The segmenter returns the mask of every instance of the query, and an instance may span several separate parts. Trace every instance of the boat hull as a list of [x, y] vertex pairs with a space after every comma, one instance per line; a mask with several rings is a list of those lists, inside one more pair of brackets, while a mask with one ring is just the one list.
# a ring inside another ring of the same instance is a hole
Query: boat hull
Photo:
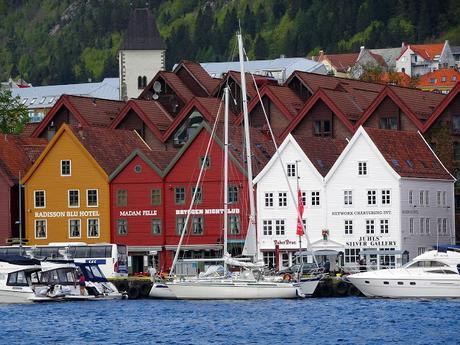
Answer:
[[35, 295], [32, 291], [23, 290], [9, 290], [1, 289], [0, 292], [0, 302], [1, 304], [6, 303], [29, 303], [33, 302], [32, 299]]
[[168, 299], [176, 299], [176, 297], [174, 294], [166, 284], [158, 283], [154, 283], [149, 294], [150, 299], [151, 298]]
[[443, 279], [437, 280], [429, 279], [394, 279], [390, 279], [386, 277], [372, 278], [363, 278], [348, 276], [349, 281], [367, 297], [405, 298], [460, 298], [460, 278], [454, 279]]
[[316, 279], [316, 280], [302, 280], [298, 283], [300, 291], [300, 292], [306, 296], [312, 296], [315, 291], [320, 281], [320, 279]]
[[291, 284], [281, 283], [272, 283], [218, 282], [178, 282], [166, 284], [177, 299], [197, 299], [206, 300], [229, 299], [287, 299], [303, 297], [299, 292], [297, 287]]

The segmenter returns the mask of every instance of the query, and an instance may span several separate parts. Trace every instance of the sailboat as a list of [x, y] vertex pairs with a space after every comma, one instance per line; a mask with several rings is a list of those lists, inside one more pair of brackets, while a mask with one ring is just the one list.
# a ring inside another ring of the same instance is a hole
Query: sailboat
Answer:
[[[242, 96], [246, 150], [247, 171], [250, 209], [249, 224], [242, 254], [254, 258], [253, 262], [245, 262], [231, 257], [227, 250], [227, 213], [228, 199], [227, 195], [228, 187], [228, 114], [229, 91], [226, 87], [225, 92], [224, 166], [224, 254], [221, 259], [224, 263], [224, 274], [219, 277], [212, 276], [186, 280], [177, 280], [165, 284], [177, 299], [257, 299], [290, 298], [304, 297], [296, 283], [280, 282], [272, 280], [255, 279], [254, 272], [259, 271], [264, 267], [263, 263], [257, 261], [257, 251], [254, 196], [253, 192], [251, 147], [250, 143], [245, 74], [243, 60], [242, 34], [238, 34]], [[230, 274], [227, 270], [228, 266], [239, 266], [242, 270], [238, 275]], [[173, 272], [180, 250], [180, 241], [174, 260], [171, 272]], [[181, 241], [185, 232], [185, 226], [182, 232]]]

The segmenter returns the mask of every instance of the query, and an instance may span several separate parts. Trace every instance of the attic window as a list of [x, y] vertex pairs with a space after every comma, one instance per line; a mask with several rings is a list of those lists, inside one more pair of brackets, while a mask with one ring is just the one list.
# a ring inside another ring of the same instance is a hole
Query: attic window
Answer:
[[30, 105], [34, 104], [37, 99], [38, 98], [34, 98], [30, 101]]
[[415, 167], [414, 166], [413, 162], [410, 160], [406, 160], [406, 164], [411, 168]]
[[56, 97], [51, 97], [49, 101], [47, 102], [50, 104], [54, 102], [55, 98]]
[[25, 104], [27, 102], [28, 98], [24, 98], [22, 102], [22, 104]]
[[457, 79], [455, 75], [451, 77], [451, 81], [456, 81]]
[[40, 99], [40, 104], [43, 104], [45, 102], [46, 98], [47, 97], [42, 97], [41, 101]]
[[392, 165], [395, 167], [400, 167], [399, 162], [397, 159], [392, 159]]
[[140, 173], [142, 172], [142, 168], [141, 165], [136, 165], [134, 168], [135, 173]]

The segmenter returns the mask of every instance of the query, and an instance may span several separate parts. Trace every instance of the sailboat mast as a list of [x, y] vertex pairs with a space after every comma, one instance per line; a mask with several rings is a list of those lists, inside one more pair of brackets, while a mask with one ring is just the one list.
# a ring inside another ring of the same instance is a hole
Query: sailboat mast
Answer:
[[249, 121], [247, 101], [246, 79], [245, 77], [243, 48], [242, 35], [237, 33], [239, 51], [240, 71], [241, 85], [242, 101], [243, 111], [244, 127], [246, 150], [247, 172], [250, 212], [248, 230], [246, 243], [249, 237], [253, 236], [253, 244], [254, 248], [249, 248], [245, 246], [249, 254], [253, 255], [256, 260], [257, 258], [257, 242], [255, 239], [256, 234], [255, 223], [255, 207], [253, 181], [252, 165], [251, 148], [249, 130]]
[[[224, 88], [225, 100], [224, 123], [224, 235], [224, 244], [223, 253], [225, 256], [228, 252], [227, 246], [228, 224], [228, 119], [229, 97], [229, 91], [228, 86]], [[225, 270], [226, 265], [224, 265]]]

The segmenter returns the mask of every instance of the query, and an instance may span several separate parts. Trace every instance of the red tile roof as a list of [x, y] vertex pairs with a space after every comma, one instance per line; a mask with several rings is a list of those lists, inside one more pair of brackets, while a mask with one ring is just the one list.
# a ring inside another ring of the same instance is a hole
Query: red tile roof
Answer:
[[411, 45], [409, 46], [412, 51], [422, 57], [426, 60], [434, 60], [434, 59], [436, 55], [441, 55], [444, 45], [444, 43], [441, 43], [437, 44], [433, 44], [415, 45]]
[[0, 135], [0, 169], [2, 169], [11, 182], [16, 183], [20, 172], [23, 177], [27, 171], [38, 157], [41, 152], [47, 145], [47, 140], [39, 138], [27, 138], [14, 135], [4, 135]]
[[300, 97], [291, 89], [287, 87], [283, 86], [277, 86], [267, 85], [266, 87], [274, 94], [281, 104], [283, 104], [289, 112], [291, 116], [296, 116], [300, 109], [303, 107], [304, 103]]
[[339, 139], [315, 137], [304, 137], [300, 135], [293, 135], [296, 141], [318, 171], [323, 177], [326, 176], [329, 171], [346, 146], [348, 141]]
[[108, 175], [110, 175], [135, 149], [148, 150], [148, 147], [142, 139], [133, 131], [122, 130], [92, 127], [82, 127], [71, 125], [69, 127], [82, 144]]
[[[176, 74], [172, 72], [163, 71], [159, 71], [158, 75], [163, 78], [170, 88], [174, 90], [177, 95], [186, 103], [191, 100], [194, 96], [193, 92], [190, 90]], [[149, 88], [147, 87], [144, 91], [143, 93]], [[156, 77], [155, 80], [157, 79]]]
[[424, 121], [429, 118], [436, 108], [442, 101], [445, 97], [445, 95], [440, 94], [432, 92], [428, 92], [410, 88], [400, 87], [390, 85], [391, 90], [408, 106], [420, 120]]
[[[422, 88], [434, 88], [432, 89], [441, 88], [450, 89], [454, 87], [456, 83], [460, 80], [460, 72], [455, 69], [450, 68], [448, 69], [440, 69], [423, 75], [419, 77], [419, 81], [418, 82], [417, 87]], [[433, 80], [435, 82], [430, 82]]]
[[392, 72], [391, 74], [387, 72], [383, 72], [381, 76], [381, 80], [380, 81], [385, 84], [395, 84], [406, 87], [410, 87], [411, 82], [411, 78], [406, 73], [402, 72]]
[[152, 101], [140, 100], [133, 99], [127, 102], [129, 103], [133, 103], [137, 105], [142, 111], [145, 115], [159, 130], [163, 132], [170, 126], [173, 121], [173, 119], [170, 115], [164, 108], [161, 103], [156, 101]]
[[198, 63], [186, 60], [183, 60], [176, 69], [183, 65], [191, 74], [198, 82], [201, 85], [206, 89], [209, 96], [213, 92], [216, 87], [221, 83], [221, 79], [212, 78], [200, 64]]
[[168, 146], [167, 150], [163, 149], [164, 150], [161, 150], [157, 148], [150, 150], [145, 151], [144, 149], [143, 153], [163, 172], [166, 168], [171, 162], [177, 154], [179, 152], [179, 148], [169, 147]]
[[398, 131], [377, 129], [373, 128], [365, 128], [366, 132], [377, 147], [388, 163], [401, 177], [454, 180], [449, 173], [442, 165], [436, 156], [418, 132]]
[[321, 62], [327, 59], [330, 63], [337, 71], [342, 72], [347, 72], [349, 68], [353, 66], [356, 62], [358, 58], [359, 54], [360, 53], [351, 53], [347, 54], [326, 54], [322, 55], [318, 58], [318, 62]]
[[26, 137], [30, 137], [31, 135], [39, 125], [41, 123], [27, 123], [24, 127], [20, 135]]

